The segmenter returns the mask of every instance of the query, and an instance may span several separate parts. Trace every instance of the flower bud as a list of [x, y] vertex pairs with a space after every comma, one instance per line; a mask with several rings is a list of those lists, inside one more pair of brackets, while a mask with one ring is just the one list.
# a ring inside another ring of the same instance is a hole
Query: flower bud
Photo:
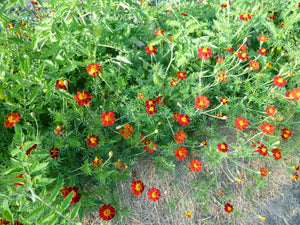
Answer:
[[154, 133], [158, 133], [160, 131], [157, 129], [155, 129]]
[[109, 153], [109, 157], [112, 157], [113, 155], [113, 151], [110, 151]]
[[30, 115], [33, 119], [35, 117], [35, 113], [33, 112], [31, 112]]

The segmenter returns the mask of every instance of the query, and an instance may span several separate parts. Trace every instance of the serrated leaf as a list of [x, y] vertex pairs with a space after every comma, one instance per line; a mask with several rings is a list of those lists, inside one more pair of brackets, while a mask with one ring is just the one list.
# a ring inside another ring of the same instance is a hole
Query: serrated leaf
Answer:
[[39, 171], [39, 170], [43, 170], [44, 169], [48, 166], [49, 162], [44, 162], [46, 163], [41, 163], [36, 165], [33, 167], [31, 172], [33, 173]]
[[39, 206], [30, 213], [26, 219], [29, 220], [34, 220], [36, 219], [44, 212], [45, 206], [41, 205], [42, 206]]
[[63, 201], [61, 205], [61, 208], [63, 212], [70, 204], [71, 200], [73, 196], [73, 190], [72, 193], [71, 191]]
[[54, 178], [42, 178], [41, 175], [37, 175], [39, 176], [35, 176], [33, 179], [33, 183], [37, 186], [43, 186], [47, 185], [51, 183], [56, 179]]
[[52, 212], [46, 216], [40, 221], [39, 220], [38, 224], [49, 224], [47, 222], [51, 220], [52, 219], [54, 218], [52, 217], [57, 217], [58, 215], [54, 212]]
[[74, 206], [73, 210], [70, 215], [69, 220], [70, 221], [71, 221], [77, 217], [80, 207], [80, 203], [77, 203], [75, 207]]
[[8, 174], [16, 169], [20, 168], [20, 166], [18, 165], [14, 165], [9, 167], [5, 170], [3, 171], [2, 172], [3, 175], [7, 175]]

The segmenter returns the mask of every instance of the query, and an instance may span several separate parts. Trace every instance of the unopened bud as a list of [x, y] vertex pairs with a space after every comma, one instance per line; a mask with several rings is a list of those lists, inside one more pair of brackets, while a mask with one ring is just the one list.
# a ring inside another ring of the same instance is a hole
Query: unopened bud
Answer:
[[157, 129], [155, 129], [154, 133], [158, 133], [160, 131]]
[[116, 128], [117, 130], [121, 129], [121, 126], [117, 126]]
[[112, 157], [113, 155], [113, 151], [110, 151], [109, 153], [109, 157]]
[[179, 102], [177, 102], [177, 104], [180, 108], [181, 107], [181, 103]]
[[284, 70], [284, 68], [281, 68], [279, 72], [280, 75]]
[[280, 141], [277, 141], [273, 144], [275, 145], [279, 145], [280, 143]]
[[35, 113], [33, 112], [31, 112], [30, 115], [33, 119], [35, 117]]
[[248, 39], [246, 36], [244, 39], [244, 44]]

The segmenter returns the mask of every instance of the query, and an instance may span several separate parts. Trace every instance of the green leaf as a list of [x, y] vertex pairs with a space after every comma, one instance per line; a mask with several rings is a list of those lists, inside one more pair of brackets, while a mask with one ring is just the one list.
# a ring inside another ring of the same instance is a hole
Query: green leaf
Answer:
[[30, 213], [26, 219], [29, 220], [35, 220], [35, 219], [39, 218], [40, 215], [44, 212], [45, 208], [45, 207], [46, 206], [42, 205], [40, 206], [39, 206]]
[[19, 0], [19, 3], [22, 8], [25, 8], [25, 0]]
[[13, 216], [9, 208], [8, 201], [6, 198], [3, 202], [3, 208], [4, 210], [2, 212], [2, 216], [8, 220], [11, 221], [13, 220]]
[[8, 174], [16, 169], [20, 168], [20, 165], [14, 165], [12, 166], [11, 166], [5, 170], [3, 172], [2, 170], [2, 175], [7, 175]]
[[59, 175], [56, 185], [53, 191], [52, 192], [52, 193], [49, 200], [51, 202], [53, 202], [56, 197], [58, 194], [60, 189], [62, 188], [64, 180], [63, 179], [61, 175]]
[[72, 193], [71, 191], [63, 201], [61, 205], [61, 208], [63, 212], [70, 204], [71, 200], [73, 196], [73, 190]]
[[73, 210], [70, 215], [69, 221], [71, 221], [77, 217], [80, 207], [80, 203], [77, 203], [75, 207], [74, 206]]
[[5, 195], [0, 193], [0, 199], [5, 199], [9, 197]]
[[40, 177], [43, 175], [37, 175], [39, 176], [35, 176], [33, 179], [33, 183], [37, 186], [43, 186], [47, 185], [51, 183], [56, 179], [54, 178], [44, 178]]
[[43, 170], [44, 169], [48, 166], [49, 162], [44, 162], [46, 163], [41, 163], [34, 166], [33, 167], [31, 172], [33, 173], [39, 171], [39, 170]]

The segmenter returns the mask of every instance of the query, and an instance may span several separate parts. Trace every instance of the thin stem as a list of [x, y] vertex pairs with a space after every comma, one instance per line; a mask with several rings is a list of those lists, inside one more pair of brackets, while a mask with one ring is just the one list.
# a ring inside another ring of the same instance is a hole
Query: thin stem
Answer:
[[173, 47], [175, 46], [171, 45], [171, 58], [168, 66], [166, 70], [166, 74], [167, 73], [173, 60], [174, 60], [173, 57]]

